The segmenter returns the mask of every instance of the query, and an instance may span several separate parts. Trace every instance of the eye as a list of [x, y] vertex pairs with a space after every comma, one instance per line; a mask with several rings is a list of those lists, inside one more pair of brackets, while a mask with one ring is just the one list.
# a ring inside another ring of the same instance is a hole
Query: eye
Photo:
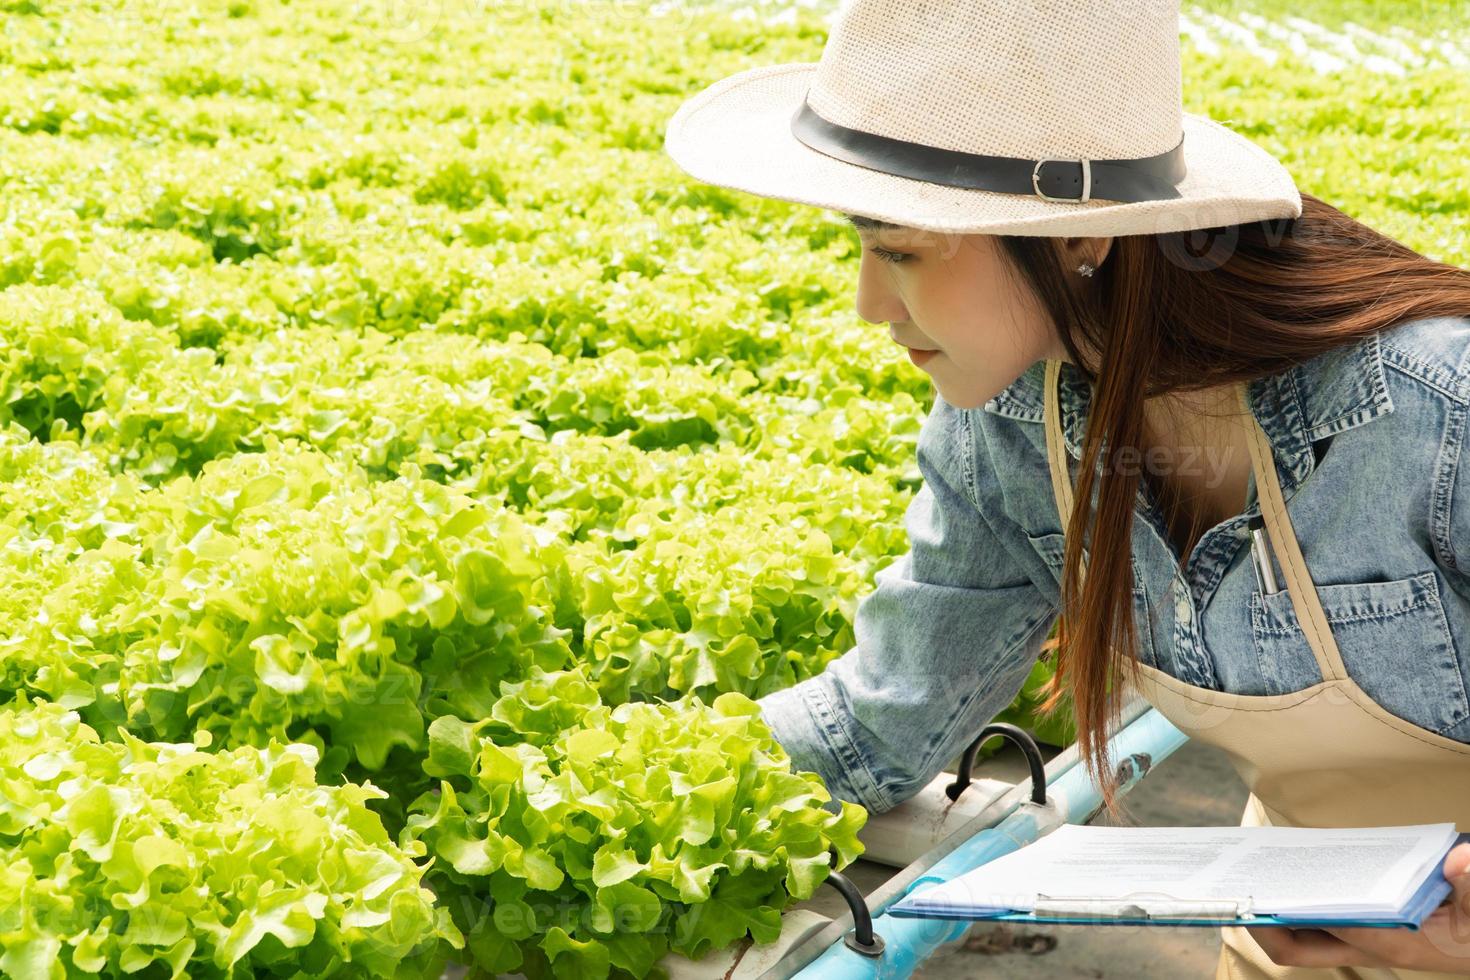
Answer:
[[890, 251], [877, 246], [873, 246], [868, 250], [882, 261], [898, 264], [907, 261], [913, 256], [903, 253], [899, 253]]

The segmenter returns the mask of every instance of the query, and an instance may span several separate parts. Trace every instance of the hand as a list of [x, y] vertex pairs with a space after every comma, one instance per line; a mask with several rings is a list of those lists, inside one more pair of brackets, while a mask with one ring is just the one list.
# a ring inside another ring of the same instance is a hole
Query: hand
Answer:
[[1275, 964], [1286, 966], [1319, 967], [1352, 966], [1386, 967], [1441, 972], [1470, 977], [1470, 844], [1460, 844], [1451, 849], [1444, 860], [1444, 873], [1454, 889], [1450, 897], [1429, 915], [1418, 930], [1366, 927], [1314, 929], [1294, 929], [1283, 927], [1247, 927], [1248, 931]]

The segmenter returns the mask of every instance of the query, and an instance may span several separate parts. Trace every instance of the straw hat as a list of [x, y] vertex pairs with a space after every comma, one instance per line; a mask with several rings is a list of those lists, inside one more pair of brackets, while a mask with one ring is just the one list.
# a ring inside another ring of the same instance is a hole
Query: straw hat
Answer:
[[680, 168], [703, 182], [915, 227], [957, 233], [1100, 236], [1158, 233], [1301, 215], [1301, 197], [1283, 164], [1259, 146], [1211, 119], [1182, 111], [1177, 0], [850, 0], [836, 16], [819, 62], [757, 67], [723, 78], [683, 103], [666, 126], [665, 149]]

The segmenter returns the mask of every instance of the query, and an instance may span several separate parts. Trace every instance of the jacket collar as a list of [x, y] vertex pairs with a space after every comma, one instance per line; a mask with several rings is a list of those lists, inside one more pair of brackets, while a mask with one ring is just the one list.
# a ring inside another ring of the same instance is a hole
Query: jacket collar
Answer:
[[[1284, 494], [1290, 494], [1304, 481], [1316, 465], [1311, 443], [1366, 423], [1393, 411], [1383, 368], [1379, 330], [1356, 342], [1319, 354], [1280, 373], [1251, 379], [1247, 385], [1249, 405], [1272, 445]], [[1001, 416], [1040, 423], [1044, 421], [1044, 361], [1039, 361], [983, 406], [984, 410]], [[1073, 364], [1062, 362], [1059, 399], [1064, 442], [1070, 455], [1078, 460], [1091, 391]]]

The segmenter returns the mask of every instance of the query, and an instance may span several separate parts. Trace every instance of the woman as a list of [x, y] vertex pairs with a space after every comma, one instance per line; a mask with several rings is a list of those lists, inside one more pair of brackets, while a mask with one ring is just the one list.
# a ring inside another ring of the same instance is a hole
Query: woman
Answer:
[[[884, 571], [856, 614], [856, 646], [817, 677], [762, 699], [764, 717], [798, 766], [820, 773], [836, 795], [881, 812], [919, 790], [1017, 691], [1060, 612], [1056, 689], [1073, 701], [1083, 755], [1111, 808], [1115, 786], [1104, 753], [1125, 681], [1192, 737], [1224, 748], [1252, 792], [1244, 823], [1362, 826], [1449, 821], [1470, 828], [1470, 460], [1470, 273], [1429, 260], [1297, 189], [1280, 162], [1231, 130], [1182, 110], [1175, 5], [851, 0], [835, 21], [819, 64], [759, 67], [721, 80], [685, 103], [669, 123], [665, 147], [682, 168], [702, 181], [846, 212], [864, 241], [856, 304], [863, 319], [883, 323], [937, 387], [917, 448], [924, 484], [906, 515], [911, 551]], [[1470, 847], [1460, 846], [1444, 863], [1456, 893], [1421, 930], [1225, 928], [1219, 978], [1470, 977]], [[1251, 564], [1249, 521], [1264, 518], [1276, 588]]]

